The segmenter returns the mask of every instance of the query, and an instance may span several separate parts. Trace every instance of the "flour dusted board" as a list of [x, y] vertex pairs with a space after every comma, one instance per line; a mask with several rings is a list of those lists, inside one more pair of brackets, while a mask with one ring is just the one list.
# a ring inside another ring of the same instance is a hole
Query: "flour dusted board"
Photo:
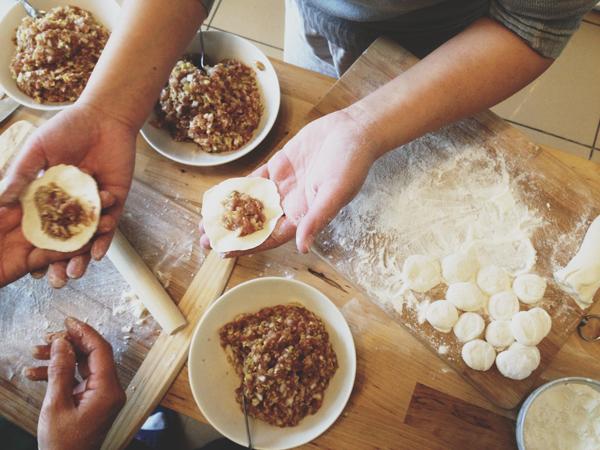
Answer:
[[[384, 157], [373, 169], [365, 186], [355, 201], [345, 209], [318, 239], [316, 246], [320, 255], [357, 286], [496, 404], [505, 408], [514, 408], [532, 388], [537, 374], [541, 373], [575, 328], [583, 312], [551, 282], [553, 270], [567, 262], [576, 251], [589, 223], [600, 211], [600, 193], [592, 191], [567, 168], [491, 113], [483, 113], [420, 139]], [[453, 334], [439, 333], [422, 320], [423, 304], [444, 297], [446, 287], [441, 285], [424, 295], [401, 297], [399, 293], [402, 283], [399, 275], [405, 258], [413, 253], [426, 252], [440, 258], [457, 249], [472, 233], [476, 234], [490, 265], [500, 258], [504, 266], [515, 272], [530, 270], [545, 277], [549, 282], [545, 298], [540, 305], [552, 315], [553, 331], [539, 346], [542, 356], [540, 368], [530, 377], [520, 382], [502, 377], [495, 367], [486, 372], [477, 372], [467, 368], [460, 359], [460, 348]], [[315, 108], [310, 116], [316, 117], [342, 108], [364, 96], [409, 67], [407, 54], [392, 42], [382, 42], [369, 50], [340, 80]]]

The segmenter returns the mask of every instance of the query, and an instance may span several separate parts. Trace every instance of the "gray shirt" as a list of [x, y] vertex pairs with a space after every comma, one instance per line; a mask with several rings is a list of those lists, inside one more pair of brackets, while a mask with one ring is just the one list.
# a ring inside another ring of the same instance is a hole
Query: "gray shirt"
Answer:
[[[522, 38], [530, 47], [545, 57], [556, 58], [564, 48], [570, 37], [578, 28], [584, 14], [592, 9], [597, 0], [485, 0], [460, 1], [426, 0], [298, 0], [304, 12], [310, 14], [310, 10], [319, 10], [324, 16], [321, 21], [313, 17], [311, 23], [324, 25], [324, 34], [327, 35], [327, 29], [336, 26], [338, 35], [340, 27], [358, 31], [361, 27], [351, 25], [362, 23], [364, 28], [371, 29], [378, 28], [385, 34], [401, 33], [400, 28], [417, 27], [422, 23], [425, 30], [439, 31], [446, 14], [448, 18], [448, 29], [458, 27], [461, 21], [457, 17], [461, 10], [465, 10], [463, 27], [472, 21], [474, 12], [484, 6], [485, 14], [499, 22]], [[326, 20], [336, 24], [325, 25]]]
[[[451, 37], [460, 27], [462, 21], [462, 28], [472, 22], [485, 8], [485, 14], [494, 19], [519, 36], [532, 48], [543, 56], [551, 58], [558, 57], [575, 31], [579, 28], [583, 16], [595, 6], [598, 0], [297, 0], [303, 14], [312, 27], [320, 31], [331, 40], [335, 42], [334, 35], [345, 34], [348, 42], [335, 44], [342, 46], [354, 40], [350, 35], [360, 29], [349, 24], [356, 23], [370, 24], [367, 28], [373, 33], [378, 28], [384, 34], [402, 33], [400, 28], [413, 30], [421, 26], [423, 33], [433, 32], [439, 35], [431, 41], [436, 45], [445, 37]], [[208, 12], [215, 0], [201, 0]], [[318, 11], [321, 17], [315, 17], [314, 11]], [[447, 19], [445, 28], [440, 24]], [[425, 52], [432, 49], [425, 47]]]

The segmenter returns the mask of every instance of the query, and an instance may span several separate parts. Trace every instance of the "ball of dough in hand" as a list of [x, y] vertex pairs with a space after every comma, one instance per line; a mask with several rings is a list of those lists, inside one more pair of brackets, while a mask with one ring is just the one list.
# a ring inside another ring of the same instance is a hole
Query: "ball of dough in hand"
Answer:
[[516, 380], [522, 380], [528, 377], [540, 364], [540, 353], [537, 347], [523, 345], [516, 341], [506, 350], [498, 354], [496, 358], [496, 365], [501, 374], [505, 377]]
[[511, 345], [515, 341], [511, 328], [511, 322], [508, 320], [493, 320], [488, 326], [486, 330], [486, 336], [485, 334], [486, 341], [496, 348], [501, 349], [505, 348]]
[[547, 336], [551, 328], [551, 318], [546, 311], [539, 307], [526, 311], [522, 311], [513, 316], [511, 320], [511, 330], [517, 342], [527, 346], [535, 346]]
[[488, 303], [488, 311], [490, 316], [495, 320], [509, 320], [519, 311], [520, 307], [517, 296], [511, 291], [503, 291], [491, 296]]
[[475, 276], [479, 267], [477, 259], [467, 252], [458, 252], [447, 256], [441, 261], [442, 275], [445, 281], [449, 284], [461, 282], [471, 281]]
[[410, 255], [405, 261], [403, 267], [403, 277], [406, 284], [412, 291], [423, 293], [433, 288], [441, 282], [441, 275], [439, 262], [436, 259], [426, 255]]
[[474, 282], [460, 282], [449, 285], [446, 295], [446, 299], [459, 309], [466, 311], [477, 311], [483, 308], [486, 302], [486, 297], [477, 286]]
[[480, 270], [477, 275], [477, 284], [485, 294], [492, 295], [510, 289], [510, 278], [504, 269], [496, 266], [487, 266]]
[[487, 342], [481, 339], [477, 339], [466, 343], [463, 347], [461, 353], [462, 358], [466, 365], [474, 370], [483, 371], [489, 370], [493, 364], [496, 357], [496, 353], [493, 347]]
[[453, 328], [454, 334], [460, 342], [467, 342], [478, 338], [482, 333], [485, 327], [485, 321], [479, 314], [472, 312], [466, 312], [461, 315]]
[[543, 298], [547, 285], [545, 279], [535, 274], [523, 274], [516, 277], [513, 284], [513, 289], [518, 298], [524, 303], [529, 304], [535, 304]]
[[455, 307], [450, 302], [443, 300], [439, 300], [431, 303], [428, 307], [426, 313], [426, 320], [438, 331], [446, 333], [450, 332], [458, 319], [458, 313]]

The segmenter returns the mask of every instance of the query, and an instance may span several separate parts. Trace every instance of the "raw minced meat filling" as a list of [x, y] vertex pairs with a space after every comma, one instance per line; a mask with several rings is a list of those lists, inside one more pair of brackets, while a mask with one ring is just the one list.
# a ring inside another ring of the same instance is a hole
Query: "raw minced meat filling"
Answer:
[[181, 141], [189, 140], [194, 142], [204, 151], [213, 153], [237, 150], [251, 139], [260, 122], [263, 109], [260, 93], [254, 72], [251, 68], [236, 60], [225, 60], [210, 68], [207, 74], [188, 61], [179, 60], [171, 73], [167, 85], [162, 91], [156, 108], [157, 118], [156, 125], [167, 129], [176, 140]]
[[239, 229], [238, 236], [242, 237], [263, 229], [266, 219], [264, 212], [264, 206], [261, 201], [247, 194], [241, 193], [237, 191], [232, 191], [227, 198], [222, 202], [225, 209], [222, 219], [223, 224], [227, 230], [234, 231]]
[[43, 16], [36, 19], [25, 17], [16, 31], [15, 41], [17, 48], [10, 65], [11, 74], [19, 89], [39, 103], [51, 103], [74, 102], [82, 92], [109, 37], [109, 31], [97, 22], [90, 12], [74, 6], [59, 6], [50, 10]]
[[35, 192], [34, 197], [35, 204], [38, 210], [43, 231], [50, 236], [57, 239], [65, 240], [70, 238], [79, 233], [82, 227], [89, 225], [92, 220], [91, 213], [84, 208], [79, 201], [73, 198], [55, 183], [49, 183], [48, 185], [42, 186]]
[[265, 308], [253, 314], [243, 314], [219, 330], [221, 346], [228, 351], [230, 359], [242, 381], [236, 392], [237, 403], [242, 404], [242, 393], [245, 397], [248, 415], [280, 427], [295, 426], [307, 415], [316, 413], [323, 403], [324, 393], [338, 367], [337, 358], [322, 320], [312, 312], [301, 306], [289, 304]]

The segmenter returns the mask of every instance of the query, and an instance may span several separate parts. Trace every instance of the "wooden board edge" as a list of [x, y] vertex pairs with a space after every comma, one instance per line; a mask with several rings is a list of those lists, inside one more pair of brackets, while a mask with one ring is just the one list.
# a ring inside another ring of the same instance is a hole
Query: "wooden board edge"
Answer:
[[126, 447], [149, 415], [164, 396], [186, 362], [191, 338], [202, 315], [209, 305], [221, 295], [227, 284], [236, 262], [235, 258], [223, 259], [215, 252], [211, 252], [192, 281], [179, 305], [182, 311], [188, 320], [188, 325], [173, 335], [161, 334], [147, 355], [127, 389], [127, 401], [111, 428], [101, 448], [103, 450], [120, 450]]

